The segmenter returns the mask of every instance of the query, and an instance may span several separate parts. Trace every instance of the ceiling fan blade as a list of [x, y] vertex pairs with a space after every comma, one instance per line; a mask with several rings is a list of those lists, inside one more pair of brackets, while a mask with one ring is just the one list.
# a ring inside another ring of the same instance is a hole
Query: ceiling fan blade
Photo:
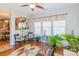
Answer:
[[28, 5], [21, 5], [21, 7], [30, 6]]
[[38, 8], [44, 9], [45, 8], [39, 5], [36, 5], [37, 9]]

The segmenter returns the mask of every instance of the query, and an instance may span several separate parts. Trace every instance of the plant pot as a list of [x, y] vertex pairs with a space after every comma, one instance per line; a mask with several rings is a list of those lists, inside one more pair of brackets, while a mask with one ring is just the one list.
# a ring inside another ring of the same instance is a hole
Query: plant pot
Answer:
[[63, 55], [66, 56], [77, 56], [76, 52], [73, 52], [69, 50], [65, 49], [63, 51]]
[[56, 47], [55, 50], [54, 55], [57, 56], [63, 56], [63, 48]]
[[77, 56], [79, 56], [79, 52], [78, 50]]

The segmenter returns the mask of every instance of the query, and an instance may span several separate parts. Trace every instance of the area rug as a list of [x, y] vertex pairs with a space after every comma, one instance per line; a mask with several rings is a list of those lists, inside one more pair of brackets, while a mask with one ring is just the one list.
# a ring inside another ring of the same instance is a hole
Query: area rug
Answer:
[[[27, 44], [23, 46], [18, 49], [17, 49], [14, 51], [9, 55], [7, 56], [35, 56], [40, 49], [40, 48], [36, 46], [32, 46], [29, 44]], [[31, 51], [28, 51], [29, 50]]]
[[4, 45], [1, 45], [0, 48], [0, 52], [6, 51], [6, 50], [10, 49], [10, 45], [8, 44]]

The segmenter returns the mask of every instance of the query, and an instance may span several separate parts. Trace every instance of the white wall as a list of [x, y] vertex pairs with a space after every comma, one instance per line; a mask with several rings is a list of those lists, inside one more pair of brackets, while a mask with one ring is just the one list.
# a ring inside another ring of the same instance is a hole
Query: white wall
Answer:
[[79, 35], [79, 5], [72, 7], [68, 9], [68, 15], [66, 17], [66, 31], [67, 33], [71, 33], [72, 30], [74, 30], [74, 35]]
[[[67, 13], [67, 14], [64, 19], [66, 20], [66, 33], [71, 33], [72, 30], [74, 30], [74, 34], [77, 35], [79, 35], [79, 5], [74, 5], [76, 6], [72, 6], [72, 7], [61, 10], [57, 11], [51, 11], [46, 13], [34, 15], [30, 17], [32, 17], [35, 18], [36, 16], [36, 18], [42, 16], [53, 15], [65, 13]], [[34, 25], [33, 27], [33, 22], [37, 21], [36, 20], [31, 18], [30, 23], [30, 31], [31, 31], [35, 30], [33, 29]], [[42, 21], [41, 18], [40, 21]], [[44, 18], [43, 20], [45, 20]], [[52, 19], [52, 21], [53, 21], [53, 20]]]

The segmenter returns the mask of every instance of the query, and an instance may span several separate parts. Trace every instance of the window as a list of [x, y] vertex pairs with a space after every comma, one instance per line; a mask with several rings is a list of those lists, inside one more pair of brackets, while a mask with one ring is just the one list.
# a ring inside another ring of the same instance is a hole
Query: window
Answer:
[[64, 20], [62, 21], [54, 21], [53, 24], [53, 33], [54, 35], [57, 34], [65, 33], [65, 21]]
[[[41, 35], [39, 36], [43, 35], [50, 36], [53, 34], [53, 35], [58, 34], [65, 33], [65, 21], [63, 20], [59, 21], [53, 21], [53, 23], [50, 21], [37, 22], [34, 23], [34, 34], [37, 35]], [[52, 25], [53, 25], [53, 26], [52, 27]], [[53, 33], [52, 34], [52, 32], [53, 32]]]
[[46, 21], [42, 22], [42, 34], [48, 36], [52, 35], [51, 34], [51, 22], [49, 21]]
[[34, 25], [34, 34], [37, 35], [41, 35], [41, 22], [35, 22]]

